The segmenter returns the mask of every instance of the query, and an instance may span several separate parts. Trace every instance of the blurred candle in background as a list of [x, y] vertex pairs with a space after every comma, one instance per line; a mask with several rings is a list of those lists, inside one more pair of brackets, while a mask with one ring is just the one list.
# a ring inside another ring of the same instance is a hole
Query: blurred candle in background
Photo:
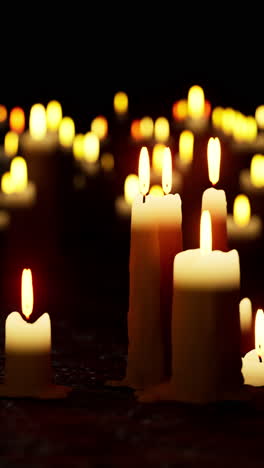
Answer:
[[60, 103], [56, 100], [52, 100], [47, 104], [46, 111], [46, 117], [47, 127], [48, 131], [53, 132], [57, 132], [59, 129], [60, 124], [63, 116], [62, 107]]
[[17, 134], [21, 134], [24, 132], [25, 128], [25, 114], [22, 108], [20, 107], [15, 107], [10, 111], [9, 120], [9, 124], [10, 130], [17, 133]]
[[184, 172], [188, 170], [190, 167], [192, 163], [193, 157], [194, 139], [194, 135], [192, 131], [188, 130], [184, 130], [180, 133], [179, 138], [179, 149], [178, 153], [176, 157], [176, 164], [178, 168]]
[[67, 150], [70, 151], [72, 147], [75, 135], [75, 125], [73, 119], [70, 117], [66, 116], [61, 119], [58, 130], [58, 134], [59, 142], [63, 150]]
[[255, 320], [255, 349], [253, 349], [246, 354], [242, 360], [243, 365], [242, 368], [242, 372], [244, 379], [244, 383], [247, 385], [256, 386], [254, 387], [264, 386], [264, 315], [262, 309], [258, 309]]
[[235, 197], [233, 208], [233, 215], [229, 214], [227, 216], [227, 229], [228, 239], [231, 241], [247, 241], [254, 240], [261, 235], [262, 229], [262, 221], [260, 216], [254, 215], [251, 216], [251, 208], [249, 199], [245, 194], [240, 194]]
[[2, 207], [8, 208], [29, 207], [36, 201], [36, 185], [32, 181], [28, 181], [27, 166], [26, 162], [23, 157], [17, 156], [12, 161], [10, 167], [10, 172], [3, 173], [1, 180], [0, 205]]
[[139, 194], [139, 180], [138, 175], [134, 174], [129, 174], [126, 178], [124, 184], [124, 195], [118, 197], [115, 202], [115, 208], [118, 215], [124, 218], [129, 218], [131, 214], [132, 204], [135, 197], [135, 196]]
[[252, 304], [250, 298], [244, 297], [246, 298], [241, 299], [239, 305], [240, 322], [241, 338], [241, 355], [244, 356], [252, 347], [252, 325], [253, 321], [252, 312]]
[[30, 110], [29, 123], [29, 130], [23, 133], [20, 140], [21, 148], [23, 155], [29, 156], [37, 155], [35, 156], [45, 155], [53, 153], [56, 149], [58, 141], [55, 132], [51, 132], [47, 133], [46, 109], [43, 104], [37, 103], [32, 106]]
[[124, 92], [123, 91], [119, 91], [114, 95], [113, 104], [115, 115], [120, 119], [122, 119], [126, 117], [128, 113], [128, 107], [129, 103], [127, 94]]

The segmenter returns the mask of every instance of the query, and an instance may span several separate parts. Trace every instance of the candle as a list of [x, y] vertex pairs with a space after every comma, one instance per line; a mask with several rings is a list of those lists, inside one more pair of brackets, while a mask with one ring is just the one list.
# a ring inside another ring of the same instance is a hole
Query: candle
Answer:
[[47, 127], [48, 131], [53, 132], [58, 132], [62, 118], [63, 112], [62, 114], [62, 109], [61, 105], [58, 101], [54, 100], [52, 100], [47, 104], [46, 111], [46, 119]]
[[186, 172], [190, 167], [192, 163], [193, 158], [194, 136], [193, 132], [189, 130], [184, 130], [180, 133], [179, 140], [179, 151], [177, 155], [176, 156], [176, 164], [179, 169], [183, 172]]
[[244, 379], [244, 383], [255, 387], [264, 386], [264, 365], [263, 361], [264, 355], [264, 315], [262, 309], [258, 309], [256, 314], [255, 325], [255, 348], [247, 353], [242, 360], [242, 372]]
[[35, 203], [36, 199], [36, 185], [32, 181], [28, 181], [27, 166], [26, 161], [22, 157], [18, 156], [13, 159], [10, 166], [10, 172], [4, 173], [1, 179], [1, 188], [2, 192], [0, 192], [0, 206], [6, 208], [18, 208], [31, 207]]
[[[166, 152], [168, 147], [163, 143], [159, 142], [154, 144], [152, 152], [152, 166], [150, 174], [150, 179], [152, 184], [157, 184], [161, 183], [162, 175], [163, 162], [164, 152]], [[182, 176], [177, 170], [172, 170], [172, 191], [175, 193], [180, 193], [182, 188]]]
[[[227, 214], [227, 207], [226, 196], [224, 190], [220, 190], [212, 187], [203, 191], [202, 202], [202, 211], [207, 210], [210, 212], [212, 222], [213, 244], [213, 250], [218, 250], [227, 251], [227, 228], [226, 224]], [[208, 151], [207, 149], [209, 178], [213, 185], [219, 181], [220, 161], [221, 150], [219, 138], [210, 138], [208, 142]]]
[[239, 181], [241, 187], [246, 194], [254, 196], [254, 197], [259, 196], [263, 196], [264, 192], [264, 154], [256, 154], [252, 157], [250, 165], [250, 169], [245, 169], [240, 172]]
[[105, 116], [99, 115], [92, 120], [91, 125], [91, 131], [98, 136], [99, 139], [101, 143], [106, 141], [108, 136], [108, 122]]
[[200, 249], [182, 251], [175, 256], [173, 278], [174, 288], [172, 314], [172, 376], [169, 381], [138, 394], [139, 401], [174, 400], [195, 403], [205, 403], [228, 398], [240, 391], [243, 381], [241, 370], [240, 344], [239, 303], [240, 271], [238, 251], [234, 250], [228, 252], [212, 251], [212, 241], [210, 213], [206, 210], [201, 217], [201, 228]]
[[24, 154], [32, 155], [36, 155], [36, 156], [53, 153], [56, 150], [58, 142], [57, 135], [55, 132], [47, 132], [47, 128], [46, 111], [45, 107], [41, 104], [37, 103], [32, 106], [30, 110], [29, 123], [29, 130], [23, 133], [20, 139], [21, 149]]
[[154, 123], [154, 137], [157, 142], [167, 142], [170, 136], [170, 128], [169, 123], [167, 118], [161, 116], [156, 119]]
[[227, 229], [228, 239], [232, 241], [247, 241], [254, 240], [260, 236], [262, 231], [262, 221], [260, 217], [256, 215], [251, 216], [251, 211], [250, 202], [247, 196], [243, 194], [240, 194], [235, 197], [233, 208], [233, 216], [230, 214], [227, 215]]
[[19, 142], [19, 138], [17, 133], [12, 131], [8, 131], [5, 135], [4, 140], [4, 145], [0, 145], [0, 160], [1, 172], [3, 172], [9, 169], [10, 163], [10, 158], [14, 157], [17, 154]]
[[138, 193], [139, 195], [139, 179], [137, 175], [135, 174], [130, 174], [126, 177], [124, 185], [124, 195], [117, 198], [115, 202], [115, 207], [117, 214], [123, 218], [129, 219], [128, 218], [130, 217], [131, 213], [132, 204], [133, 200]]
[[23, 109], [19, 107], [15, 107], [10, 111], [9, 120], [9, 126], [11, 130], [12, 131], [18, 133], [16, 134], [21, 134], [24, 132], [25, 126], [25, 114]]
[[251, 302], [249, 298], [246, 297], [242, 299], [241, 300], [239, 304], [240, 323], [241, 337], [241, 354], [244, 356], [246, 352], [251, 349], [250, 343], [251, 341], [252, 318], [252, 306]]
[[9, 314], [6, 320], [5, 333], [5, 376], [4, 385], [0, 386], [0, 396], [16, 398], [26, 397], [46, 399], [47, 398], [61, 398], [66, 396], [69, 391], [68, 387], [62, 387], [52, 384], [51, 357], [51, 326], [49, 314], [45, 313], [33, 323], [27, 322], [33, 310], [33, 296], [32, 277], [31, 270], [24, 269], [22, 275], [22, 311], [26, 320], [17, 312], [13, 312]]
[[70, 117], [66, 116], [61, 119], [58, 130], [58, 137], [60, 145], [62, 150], [67, 151], [71, 151], [71, 150], [75, 135], [75, 125], [73, 119]]
[[208, 126], [208, 121], [211, 110], [211, 106], [209, 101], [205, 100], [204, 92], [201, 86], [195, 85], [191, 86], [188, 92], [187, 103], [187, 118], [185, 122], [186, 127], [196, 133], [201, 133], [205, 131]]
[[84, 135], [83, 146], [84, 155], [79, 161], [81, 169], [83, 170], [85, 174], [92, 176], [98, 173], [100, 169], [99, 159], [100, 151], [100, 141], [97, 135], [91, 131], [89, 131]]
[[126, 93], [122, 91], [118, 91], [120, 92], [115, 93], [114, 97], [113, 102], [114, 111], [116, 116], [119, 120], [122, 120], [127, 117], [128, 111], [128, 103], [129, 105], [128, 97]]

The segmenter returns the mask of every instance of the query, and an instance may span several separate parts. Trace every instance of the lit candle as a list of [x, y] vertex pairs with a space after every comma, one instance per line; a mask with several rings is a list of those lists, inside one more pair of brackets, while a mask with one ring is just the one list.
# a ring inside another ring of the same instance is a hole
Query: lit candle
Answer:
[[264, 386], [264, 361], [263, 363], [264, 355], [264, 315], [262, 309], [258, 309], [256, 314], [255, 325], [255, 348], [247, 353], [242, 360], [242, 372], [244, 379], [244, 383], [247, 385], [256, 386], [254, 387]]
[[29, 130], [23, 133], [20, 139], [21, 149], [25, 155], [41, 155], [53, 153], [56, 149], [58, 144], [58, 140], [56, 132], [47, 132], [47, 124], [46, 109], [42, 104], [38, 103], [32, 106], [30, 110], [29, 123]]
[[17, 155], [18, 148], [19, 142], [19, 137], [17, 133], [13, 131], [9, 131], [5, 134], [4, 141], [4, 145], [0, 145], [0, 158], [1, 170], [3, 167], [5, 171], [6, 170], [8, 169], [10, 164], [10, 158], [11, 158]]
[[22, 275], [22, 311], [26, 320], [17, 312], [13, 312], [6, 318], [5, 335], [5, 377], [4, 384], [0, 386], [0, 395], [15, 398], [27, 397], [44, 399], [49, 398], [61, 398], [66, 396], [70, 389], [66, 387], [57, 386], [52, 383], [51, 356], [51, 326], [49, 314], [45, 313], [33, 323], [27, 322], [33, 310], [33, 291], [31, 270], [24, 269]]
[[154, 125], [154, 137], [157, 142], [168, 142], [170, 135], [170, 128], [169, 123], [167, 118], [161, 116], [156, 119]]
[[83, 146], [83, 152], [84, 150], [83, 158], [81, 158], [79, 162], [81, 168], [86, 175], [92, 176], [98, 173], [100, 169], [99, 157], [100, 155], [100, 141], [97, 135], [91, 131], [89, 131], [84, 135]]
[[188, 92], [187, 103], [187, 118], [185, 122], [186, 127], [196, 133], [200, 133], [206, 130], [208, 126], [208, 122], [211, 110], [211, 106], [209, 101], [205, 100], [204, 92], [201, 86], [195, 85], [191, 86]]
[[176, 163], [177, 167], [183, 172], [186, 172], [190, 167], [192, 163], [193, 157], [194, 139], [194, 135], [192, 131], [188, 130], [184, 130], [180, 133], [179, 140], [179, 149], [178, 153], [176, 157]]
[[262, 231], [262, 221], [260, 217], [256, 215], [251, 215], [251, 209], [249, 200], [247, 196], [243, 194], [240, 194], [235, 197], [233, 208], [233, 216], [230, 214], [227, 215], [227, 229], [228, 239], [232, 241], [247, 241], [254, 240], [260, 236]]
[[9, 124], [10, 130], [17, 133], [17, 134], [21, 134], [24, 132], [25, 126], [25, 114], [23, 109], [19, 107], [15, 107], [10, 111], [9, 120]]
[[71, 151], [75, 135], [75, 125], [73, 119], [70, 117], [66, 116], [61, 119], [61, 120], [59, 124], [58, 133], [58, 137], [60, 145], [63, 151]]
[[256, 154], [252, 157], [249, 169], [245, 169], [240, 172], [239, 180], [241, 189], [247, 194], [255, 197], [258, 196], [262, 197], [264, 194], [264, 154]]
[[52, 100], [47, 104], [46, 111], [46, 116], [47, 130], [51, 132], [58, 132], [62, 118], [63, 115], [62, 110], [61, 104], [57, 101], [56, 100]]
[[123, 218], [129, 219], [128, 218], [130, 217], [131, 213], [132, 204], [135, 197], [135, 196], [139, 194], [139, 179], [137, 175], [135, 174], [130, 174], [126, 177], [124, 185], [124, 195], [117, 197], [117, 198], [115, 202], [115, 207], [117, 214]]
[[101, 144], [107, 140], [108, 134], [108, 122], [105, 116], [99, 115], [92, 120], [91, 125], [91, 131], [95, 134], [96, 134], [99, 139], [101, 143]]
[[243, 383], [243, 379], [241, 371], [239, 305], [240, 269], [238, 252], [234, 250], [228, 252], [212, 251], [212, 239], [210, 213], [206, 210], [201, 217], [201, 228], [200, 249], [182, 251], [175, 256], [173, 278], [174, 288], [172, 314], [172, 378], [167, 382], [139, 394], [139, 401], [174, 400], [195, 403], [205, 403], [232, 397], [239, 393]]
[[[153, 147], [152, 154], [152, 165], [150, 173], [150, 178], [151, 184], [160, 184], [162, 180], [162, 174], [163, 162], [164, 152], [166, 152], [168, 147], [163, 143], [155, 143]], [[172, 191], [175, 193], [180, 193], [182, 188], [182, 175], [177, 170], [172, 170]]]
[[129, 105], [128, 97], [126, 93], [122, 91], [119, 91], [114, 95], [113, 104], [115, 114], [117, 118], [121, 120], [127, 117], [128, 111], [128, 103]]
[[1, 180], [0, 206], [6, 208], [18, 208], [31, 207], [35, 203], [36, 199], [36, 192], [37, 194], [36, 185], [32, 181], [28, 181], [27, 165], [25, 160], [19, 156], [13, 159], [10, 166], [10, 172], [3, 173]]
[[250, 299], [246, 297], [242, 299], [241, 300], [239, 304], [240, 323], [241, 337], [241, 355], [245, 355], [252, 347], [253, 346], [250, 346], [251, 341], [252, 319], [252, 304]]
[[[207, 210], [209, 211], [212, 219], [213, 245], [213, 250], [218, 250], [227, 251], [227, 228], [226, 224], [227, 214], [227, 205], [226, 196], [224, 190], [215, 189], [213, 186], [203, 192], [202, 201], [202, 211]], [[208, 151], [207, 149], [209, 178], [212, 184], [216, 184], [219, 179], [220, 164], [221, 150], [219, 138], [210, 138], [208, 142]]]

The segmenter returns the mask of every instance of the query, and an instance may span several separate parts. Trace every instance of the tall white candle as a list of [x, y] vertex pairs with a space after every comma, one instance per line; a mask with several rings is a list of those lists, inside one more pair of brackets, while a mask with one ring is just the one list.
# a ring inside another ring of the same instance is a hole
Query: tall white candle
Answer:
[[243, 360], [243, 364], [242, 371], [244, 379], [244, 383], [247, 385], [256, 386], [254, 387], [264, 386], [264, 328], [264, 314], [262, 308], [257, 311], [255, 322], [255, 349], [250, 351], [244, 356]]

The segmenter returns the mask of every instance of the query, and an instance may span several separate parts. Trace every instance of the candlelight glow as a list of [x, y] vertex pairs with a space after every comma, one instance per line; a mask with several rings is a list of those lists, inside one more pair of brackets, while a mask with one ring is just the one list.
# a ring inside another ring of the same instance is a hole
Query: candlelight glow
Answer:
[[251, 161], [250, 168], [250, 177], [253, 185], [257, 187], [263, 187], [264, 185], [264, 155], [260, 154], [255, 154], [252, 159]]
[[59, 125], [59, 131], [58, 135], [60, 144], [65, 147], [69, 148], [72, 146], [75, 134], [75, 125], [73, 119], [70, 117], [63, 117]]
[[252, 116], [248, 116], [246, 117], [247, 127], [247, 141], [253, 141], [256, 139], [258, 131], [258, 128], [257, 123], [254, 117]]
[[46, 112], [45, 107], [41, 104], [34, 104], [31, 108], [30, 112], [29, 121], [29, 131], [32, 138], [36, 140], [41, 140], [46, 134]]
[[75, 159], [78, 160], [82, 159], [84, 156], [84, 134], [78, 134], [74, 137], [72, 149], [73, 153]]
[[142, 138], [140, 124], [140, 120], [138, 119], [136, 119], [132, 121], [130, 129], [130, 133], [132, 138], [133, 139], [137, 141], [141, 140]]
[[223, 132], [227, 134], [227, 135], [231, 135], [233, 131], [236, 121], [236, 112], [233, 108], [229, 107], [228, 107], [223, 110], [222, 121], [222, 128]]
[[191, 162], [193, 158], [194, 137], [194, 135], [191, 131], [187, 130], [183, 130], [180, 135], [179, 138], [179, 157], [182, 162], [186, 164], [192, 163]]
[[211, 216], [209, 211], [207, 210], [202, 211], [200, 226], [200, 247], [202, 254], [204, 254], [208, 253], [213, 250], [212, 249], [212, 229]]
[[205, 104], [204, 92], [202, 88], [198, 85], [194, 85], [189, 89], [188, 94], [187, 102], [188, 108], [188, 115], [192, 118], [200, 118], [204, 116]]
[[153, 146], [152, 157], [152, 167], [155, 172], [161, 175], [162, 173], [163, 161], [164, 151], [166, 148], [165, 144], [161, 143], [157, 143]]
[[54, 100], [52, 100], [47, 104], [46, 113], [47, 124], [47, 128], [52, 131], [57, 131], [59, 128], [62, 118], [62, 109], [61, 105], [58, 101]]
[[28, 182], [28, 178], [27, 165], [25, 159], [19, 156], [16, 156], [12, 161], [10, 167], [10, 171], [13, 189], [14, 192], [21, 192], [25, 190], [27, 186]]
[[157, 197], [162, 197], [164, 196], [164, 192], [161, 186], [157, 184], [156, 184], [152, 186], [151, 187], [149, 193], [151, 195]]
[[9, 126], [11, 130], [19, 134], [23, 133], [23, 132], [25, 128], [25, 114], [22, 108], [18, 107], [14, 107], [10, 112], [9, 121]]
[[139, 177], [135, 174], [130, 174], [126, 177], [124, 185], [124, 196], [125, 200], [128, 204], [132, 204], [134, 198], [139, 192]]
[[209, 118], [210, 116], [212, 107], [210, 102], [209, 101], [205, 99], [204, 108], [204, 116], [205, 118]]
[[234, 201], [233, 214], [234, 220], [236, 224], [242, 227], [247, 225], [250, 221], [251, 209], [249, 200], [247, 196], [243, 194], [239, 194], [235, 199]]
[[166, 147], [163, 154], [162, 178], [162, 187], [165, 194], [167, 194], [171, 191], [172, 185], [172, 161], [171, 152], [170, 148]]
[[98, 136], [99, 139], [102, 140], [107, 137], [108, 131], [108, 123], [107, 119], [103, 116], [102, 117], [101, 115], [94, 118], [91, 123], [91, 131]]
[[222, 125], [223, 114], [224, 110], [221, 106], [218, 106], [214, 108], [212, 112], [212, 123], [215, 128], [221, 129]]
[[141, 152], [140, 150], [139, 165], [138, 173], [139, 177], [139, 188], [140, 192], [142, 195], [146, 195], [148, 193], [150, 184], [150, 170], [149, 155], [147, 147], [142, 147]]
[[140, 120], [140, 133], [142, 137], [142, 138], [149, 139], [153, 136], [154, 124], [152, 117], [146, 116]]
[[207, 151], [208, 167], [209, 178], [210, 182], [214, 185], [219, 181], [220, 166], [221, 152], [220, 142], [218, 138], [216, 137], [217, 138], [210, 137], [208, 143]]
[[84, 158], [87, 162], [91, 163], [95, 163], [98, 160], [100, 152], [100, 142], [98, 136], [92, 132], [87, 132], [84, 137]]
[[113, 103], [115, 112], [120, 115], [123, 115], [127, 113], [128, 109], [128, 97], [126, 93], [121, 91], [120, 91], [115, 94]]
[[262, 309], [258, 309], [256, 314], [255, 323], [255, 349], [259, 357], [263, 358], [262, 357], [264, 349], [264, 314]]
[[11, 176], [10, 172], [6, 172], [2, 175], [1, 180], [1, 191], [7, 195], [12, 193], [14, 192], [12, 182]]
[[182, 99], [178, 101], [177, 101], [173, 104], [172, 111], [173, 118], [177, 121], [180, 121], [185, 120], [188, 114], [188, 106], [187, 101], [186, 99]]
[[102, 169], [106, 171], [110, 171], [114, 169], [114, 158], [113, 154], [106, 152], [108, 153], [103, 153], [100, 160]]
[[257, 107], [255, 113], [255, 117], [257, 124], [259, 128], [264, 129], [264, 105], [261, 105]]
[[251, 302], [249, 298], [244, 298], [240, 301], [239, 305], [240, 321], [240, 327], [242, 332], [247, 332], [251, 330], [252, 322], [252, 306]]
[[33, 289], [32, 278], [32, 274], [30, 269], [23, 269], [22, 275], [21, 288], [22, 308], [22, 312], [28, 320], [33, 310]]
[[158, 117], [160, 118], [157, 118], [154, 124], [154, 136], [157, 141], [163, 142], [167, 141], [170, 135], [170, 128], [169, 123], [167, 118], [163, 117]]
[[4, 151], [7, 156], [12, 157], [16, 155], [18, 150], [19, 141], [19, 137], [17, 133], [13, 131], [10, 131], [5, 134], [4, 143]]
[[7, 115], [8, 115], [6, 107], [4, 105], [0, 105], [0, 123], [5, 121], [7, 119]]

